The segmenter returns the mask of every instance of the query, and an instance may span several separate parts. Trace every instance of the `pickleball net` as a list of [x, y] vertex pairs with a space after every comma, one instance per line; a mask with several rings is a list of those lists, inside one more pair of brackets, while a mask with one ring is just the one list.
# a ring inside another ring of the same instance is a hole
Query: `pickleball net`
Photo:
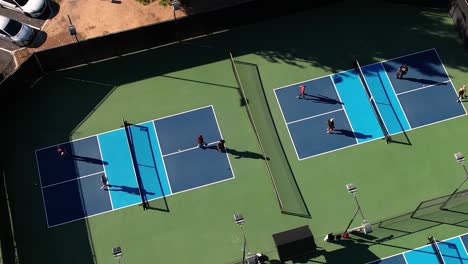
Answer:
[[431, 236], [428, 238], [431, 245], [437, 258], [439, 264], [445, 264], [445, 262], [441, 253], [440, 249], [434, 236]]
[[124, 120], [123, 121], [122, 119], [125, 132], [127, 139], [128, 146], [129, 146], [132, 165], [134, 169], [137, 181], [137, 188], [138, 188], [142, 204], [141, 204], [144, 210], [146, 210], [149, 206], [143, 186], [139, 170], [137, 166], [134, 165], [137, 164], [137, 161], [134, 147], [132, 143], [133, 142], [130, 129], [131, 129], [131, 124]]
[[371, 105], [380, 127], [382, 131], [387, 144], [391, 142], [391, 138], [387, 128], [386, 127], [382, 117], [375, 102], [375, 100], [370, 90], [367, 82], [365, 78], [361, 67], [357, 59], [356, 58], [353, 64], [353, 65], [359, 76], [361, 80], [361, 82], [368, 97], [369, 97], [369, 101]]
[[298, 186], [287, 158], [272, 117], [270, 109], [262, 83], [257, 65], [245, 62], [235, 61], [231, 53], [231, 61], [233, 72], [237, 81], [242, 100], [242, 104], [245, 105], [249, 119], [254, 130], [261, 149], [264, 160], [269, 173], [278, 202], [282, 213], [306, 217], [311, 217], [308, 209]]

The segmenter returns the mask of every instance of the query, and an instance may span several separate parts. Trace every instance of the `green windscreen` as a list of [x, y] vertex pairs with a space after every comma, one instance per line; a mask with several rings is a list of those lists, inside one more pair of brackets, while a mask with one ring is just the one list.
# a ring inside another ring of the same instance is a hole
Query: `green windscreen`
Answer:
[[280, 140], [277, 130], [274, 123], [262, 84], [258, 67], [254, 64], [236, 61], [231, 57], [233, 70], [239, 86], [252, 125], [255, 131], [257, 138], [262, 149], [262, 153], [264, 157], [281, 210], [283, 213], [307, 217], [311, 217], [294, 176]]

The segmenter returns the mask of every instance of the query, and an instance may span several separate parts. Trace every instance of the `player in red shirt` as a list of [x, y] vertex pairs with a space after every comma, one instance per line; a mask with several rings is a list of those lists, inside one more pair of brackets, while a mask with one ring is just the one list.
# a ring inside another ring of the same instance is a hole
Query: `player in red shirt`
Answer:
[[206, 144], [202, 135], [199, 135], [197, 139], [198, 147], [203, 148], [204, 148], [207, 146], [207, 142]]
[[65, 149], [62, 145], [58, 145], [60, 146], [57, 146], [57, 153], [61, 156], [63, 157], [67, 155], [67, 153]]
[[299, 88], [299, 95], [296, 97], [299, 99], [303, 99], [305, 96], [305, 87], [307, 86], [303, 85], [300, 85]]

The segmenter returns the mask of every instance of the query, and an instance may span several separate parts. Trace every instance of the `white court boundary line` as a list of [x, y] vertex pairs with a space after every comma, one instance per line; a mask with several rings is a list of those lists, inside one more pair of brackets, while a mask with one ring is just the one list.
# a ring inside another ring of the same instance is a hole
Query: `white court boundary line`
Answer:
[[[437, 56], [448, 78], [452, 84], [454, 88], [455, 95], [458, 97], [458, 92], [455, 86], [454, 86], [452, 81], [451, 80], [450, 76], [447, 71], [444, 64], [443, 63], [441, 59], [439, 54], [436, 49], [434, 49]], [[463, 103], [461, 102], [460, 102], [462, 106], [465, 111], [465, 114], [467, 114], [467, 111]], [[467, 0], [464, 1], [467, 1], [468, 2]]]
[[[228, 161], [230, 167], [230, 171], [233, 177], [199, 186], [174, 193], [171, 186], [167, 172], [165, 164], [164, 157], [161, 152], [164, 167], [166, 171], [167, 182], [168, 182], [171, 193], [167, 195], [163, 194], [163, 196], [146, 200], [149, 202], [154, 200], [161, 199], [177, 194], [182, 193], [204, 187], [224, 182], [235, 179], [234, 169], [233, 171], [232, 165], [229, 159], [228, 153], [226, 150], [226, 157]], [[78, 221], [88, 218], [104, 214], [118, 210], [137, 205], [141, 203], [141, 201], [136, 203], [130, 204], [125, 206], [102, 212], [90, 215], [64, 222], [54, 225], [49, 225], [49, 224], [46, 212], [46, 219], [48, 227], [49, 228], [55, 227]], [[199, 110], [207, 108], [211, 108], [213, 114], [218, 127], [218, 131], [221, 137], [222, 136], [217, 118], [212, 105], [206, 106], [190, 110], [171, 115], [156, 119], [146, 121], [133, 125], [139, 125], [152, 122], [154, 127], [155, 125], [154, 121], [163, 119], [174, 116], [180, 115]], [[113, 132], [123, 128], [119, 128], [113, 130], [79, 139], [67, 142], [61, 143], [64, 144], [82, 140], [88, 138], [92, 137], [96, 137], [99, 144], [99, 136], [105, 134]], [[39, 178], [41, 181], [39, 166], [37, 156], [37, 151], [56, 146], [61, 144], [57, 144], [52, 146], [46, 147], [36, 150], [36, 159]], [[43, 194], [43, 199], [44, 207], [47, 212], [47, 208], [45, 204], [44, 196]], [[156, 126], [155, 129], [156, 136], [159, 142], [159, 138], [157, 133]], [[100, 153], [101, 157], [102, 160], [102, 153]], [[160, 144], [158, 144], [160, 151]], [[210, 144], [217, 143], [215, 142]]]
[[[273, 90], [277, 90], [287, 88], [294, 85], [300, 84], [311, 81], [323, 78], [337, 74], [345, 73], [346, 72], [356, 70], [354, 69], [347, 69], [349, 70], [345, 70], [318, 77], [290, 84], [273, 89]], [[426, 52], [433, 50], [435, 50], [435, 48], [431, 48], [426, 50], [415, 52], [409, 54], [396, 57], [381, 61], [372, 63], [364, 66], [369, 66], [380, 63], [384, 63], [390, 61], [398, 59], [405, 57], [414, 55]]]
[[[110, 188], [108, 188], [109, 197], [111, 205], [111, 210], [114, 210], [114, 208], [112, 200], [112, 196], [110, 190]], [[99, 137], [97, 137], [98, 146], [99, 152], [101, 156], [101, 159], [103, 159], [101, 148], [100, 144]], [[104, 173], [107, 178], [106, 166], [103, 164]]]
[[[174, 155], [184, 153], [182, 152], [186, 152], [200, 148], [201, 147], [196, 146], [194, 147], [193, 147], [186, 149], [181, 150], [166, 154], [162, 156], [163, 158], [166, 157]], [[209, 146], [213, 145], [217, 143], [217, 141], [213, 142], [211, 142], [207, 144]]]
[[[408, 250], [395, 254], [388, 256], [384, 258], [377, 259], [366, 263], [364, 264], [372, 264], [378, 261], [379, 261], [393, 257], [401, 254], [404, 258], [405, 256], [404, 254], [412, 251], [417, 251], [422, 248], [431, 246], [429, 245], [425, 245], [412, 249]], [[464, 249], [465, 247], [465, 251], [467, 250], [462, 240], [461, 241], [461, 237], [468, 234], [468, 233], [464, 233], [464, 234], [459, 235], [445, 239], [441, 241], [439, 241], [436, 243], [445, 242], [452, 239], [459, 238], [463, 247]], [[406, 259], [406, 257], [405, 259], [406, 263], [408, 263]]]
[[62, 184], [77, 180], [78, 180], [93, 176], [103, 173], [105, 173], [105, 171], [101, 171], [99, 172], [93, 173], [78, 177], [63, 181], [44, 186], [41, 186], [43, 189], [51, 187]]
[[[460, 115], [437, 121], [420, 126], [412, 127], [409, 121], [398, 97], [401, 94], [409, 92], [407, 91], [397, 94], [383, 65], [385, 62], [426, 52], [433, 51], [438, 56], [440, 63], [444, 69], [447, 76], [448, 80], [440, 83], [425, 86], [411, 90], [412, 91], [418, 90], [431, 87], [437, 85], [444, 83], [450, 83], [454, 88], [454, 86], [446, 69], [435, 48], [429, 49], [404, 55], [390, 59], [362, 66], [365, 67], [381, 63], [383, 67], [392, 88], [393, 89], [401, 108], [411, 129], [396, 133], [389, 133], [390, 136], [401, 134], [405, 132], [432, 125], [458, 118], [467, 115], [467, 112], [463, 104], [462, 104], [465, 114]], [[330, 77], [337, 93], [339, 97], [339, 95], [332, 77], [334, 75], [351, 71], [356, 69], [350, 69], [343, 71], [339, 72], [330, 74], [291, 84], [286, 85], [278, 88], [273, 89], [281, 112], [284, 120], [285, 124], [288, 124], [283, 113], [282, 108], [277, 95], [276, 91], [281, 89], [290, 88], [295, 85], [323, 78]], [[354, 145], [347, 146], [329, 151], [324, 152], [314, 155], [302, 158], [299, 158], [297, 150], [293, 140], [288, 125], [287, 128], [291, 141], [296, 153], [298, 160], [304, 160], [310, 158], [315, 157], [354, 146]], [[362, 144], [370, 142], [384, 138], [385, 137], [379, 137], [374, 139], [359, 143], [356, 144]], [[350, 123], [348, 117], [348, 122]], [[345, 106], [342, 107], [345, 109]]]
[[337, 109], [332, 111], [327, 112], [312, 116], [296, 120], [286, 123], [287, 125], [292, 124], [303, 121], [314, 118], [329, 114], [334, 113], [340, 111], [344, 111], [344, 109], [343, 108], [339, 108], [341, 109]]
[[275, 96], [277, 102], [282, 116], [283, 118], [284, 124], [286, 124], [286, 128], [288, 132], [288, 134], [291, 140], [292, 144], [293, 147], [297, 158], [300, 159], [298, 152], [294, 143], [294, 141], [291, 134], [290, 130], [288, 126], [283, 112], [282, 107], [279, 101], [278, 96], [276, 92], [276, 89], [274, 89], [273, 92]]
[[[152, 121], [152, 125], [154, 129], [156, 139], [158, 144], [159, 154], [160, 154], [163, 165], [166, 178], [169, 188], [170, 194], [172, 194], [172, 187], [170, 182], [168, 178], [168, 175], [166, 166], [165, 161], [163, 156], [160, 142], [157, 130], [154, 121]], [[166, 195], [164, 194], [163, 198]], [[164, 192], [164, 190], [163, 189], [163, 194]]]
[[[172, 45], [180, 43], [182, 41], [174, 41], [172, 42], [147, 48], [127, 53], [120, 55], [114, 56], [99, 60], [93, 61], [87, 64], [81, 64], [64, 68], [52, 71], [50, 72], [58, 72], [76, 68], [83, 67], [83, 66], [96, 64], [107, 61], [117, 59], [121, 57], [124, 57], [134, 55], [145, 52], [156, 50], [165, 47], [172, 46]], [[209, 36], [215, 35], [230, 31], [230, 29], [224, 29], [212, 32], [189, 38], [181, 40], [184, 42], [195, 40]]]
[[[224, 139], [223, 134], [222, 136], [221, 128], [220, 128], [216, 113], [215, 112], [214, 108], [211, 104], [211, 108], [213, 112], [218, 129], [218, 131], [222, 139]], [[225, 150], [225, 154], [229, 164], [231, 173], [232, 173], [234, 180], [235, 176], [234, 171], [230, 160], [229, 157], [227, 150]]]
[[[424, 89], [434, 87], [432, 86], [437, 86], [441, 84], [447, 83], [451, 83], [451, 80], [447, 80], [447, 81], [442, 82], [430, 85], [424, 86], [410, 90], [398, 93], [395, 93], [397, 96], [413, 92]], [[453, 87], [453, 84], [452, 85]]]
[[41, 188], [42, 199], [45, 211], [46, 225], [50, 228], [48, 216], [46, 202], [45, 204], [45, 199], [44, 192], [42, 186], [42, 182], [40, 169], [39, 164], [37, 151], [35, 151], [36, 161], [36, 167], [38, 172], [39, 180]]
[[[330, 153], [344, 149], [355, 146], [354, 144], [346, 146], [336, 149], [331, 150], [317, 154], [299, 159], [300, 161], [303, 160], [322, 155]], [[341, 104], [342, 108], [344, 111], [346, 117], [353, 133], [356, 143], [357, 144], [361, 144], [363, 143], [359, 143], [354, 130], [347, 114], [347, 112], [344, 104]], [[329, 75], [330, 78], [336, 93], [341, 103], [342, 101], [342, 100], [339, 94], [338, 90], [334, 81], [332, 77], [332, 75]], [[288, 129], [289, 131], [289, 126]]]
[[[51, 145], [37, 149], [35, 151], [39, 151], [60, 145], [71, 143], [94, 137], [96, 137], [124, 129], [124, 127], [120, 127], [115, 129], [96, 134], [88, 136], [73, 140]], [[195, 111], [210, 107], [212, 107], [212, 105], [208, 105], [208, 106], [201, 107], [194, 109], [167, 116], [156, 119], [144, 121], [139, 123], [133, 124], [131, 125], [140, 125], [144, 124], [148, 122], [152, 122], [170, 117]]]
[[382, 67], [386, 77], [389, 82], [390, 86], [391, 87], [393, 92], [396, 96], [397, 101], [400, 107], [400, 110], [401, 108], [406, 121], [410, 128], [411, 131], [412, 127], [410, 123], [408, 118], [407, 117], [405, 109], [402, 106], [397, 93], [396, 92], [386, 70], [383, 64], [384, 63], [380, 63]]

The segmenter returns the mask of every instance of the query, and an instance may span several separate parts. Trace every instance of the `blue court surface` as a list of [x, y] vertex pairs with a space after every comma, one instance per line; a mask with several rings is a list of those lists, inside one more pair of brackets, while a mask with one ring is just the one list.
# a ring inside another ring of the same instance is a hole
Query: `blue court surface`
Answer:
[[[383, 138], [386, 131], [392, 135], [462, 116], [467, 114], [463, 104], [457, 102], [457, 93], [436, 50], [430, 49], [382, 62], [360, 67], [364, 78], [362, 81], [357, 70], [353, 69], [275, 89], [274, 91], [296, 152], [297, 158], [301, 160], [374, 140]], [[409, 68], [408, 74], [402, 79], [396, 79], [396, 71], [403, 64], [408, 64]], [[335, 130], [331, 133], [327, 133], [327, 121], [330, 117], [335, 119]], [[298, 98], [300, 84], [307, 86], [304, 98]], [[370, 99], [366, 92], [365, 85], [369, 86]], [[377, 116], [381, 117], [383, 128]]]
[[[91, 216], [138, 204], [144, 200], [148, 201], [234, 178], [234, 174], [226, 152], [216, 151], [216, 143], [222, 138], [213, 107], [209, 106], [138, 124], [93, 136], [37, 150], [36, 155], [48, 227], [57, 226]], [[209, 145], [205, 148], [198, 148], [196, 138], [201, 134]], [[109, 188], [102, 188], [101, 178], [104, 174], [108, 179]], [[67, 152], [62, 157], [57, 150], [59, 145]]]
[[[368, 263], [369, 264], [418, 264], [422, 263], [427, 264], [439, 264], [438, 256], [430, 243], [429, 245], [386, 258]], [[437, 242], [437, 245], [442, 257], [443, 263], [450, 264], [468, 264], [468, 256], [467, 252], [468, 246], [468, 234], [464, 234], [444, 241]]]

